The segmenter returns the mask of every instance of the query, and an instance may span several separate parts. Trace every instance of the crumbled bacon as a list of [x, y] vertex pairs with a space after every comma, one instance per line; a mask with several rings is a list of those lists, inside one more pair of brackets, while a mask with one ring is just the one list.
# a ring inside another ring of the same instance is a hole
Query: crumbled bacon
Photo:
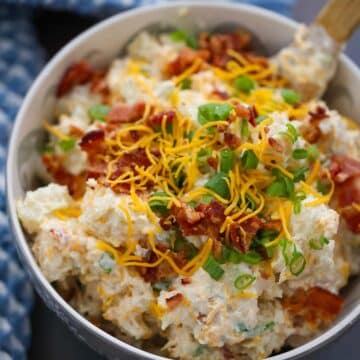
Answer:
[[176, 307], [180, 305], [183, 300], [183, 295], [179, 293], [178, 293], [167, 299], [166, 300], [167, 307], [171, 310], [174, 310]]
[[124, 104], [119, 104], [114, 106], [110, 111], [106, 117], [106, 121], [113, 124], [118, 124], [135, 122], [141, 118], [144, 112], [145, 108], [145, 103], [141, 102], [132, 105]]
[[284, 150], [284, 146], [278, 141], [274, 138], [273, 137], [269, 137], [268, 140], [269, 145], [276, 151], [279, 152], [283, 152]]
[[283, 305], [285, 309], [291, 313], [298, 319], [315, 326], [319, 326], [323, 323], [327, 324], [333, 320], [338, 315], [342, 308], [343, 304], [343, 300], [341, 297], [331, 293], [324, 289], [317, 287], [316, 287], [305, 290], [301, 288], [297, 289], [295, 293], [290, 296], [285, 296], [283, 300]]
[[209, 165], [211, 167], [215, 170], [217, 170], [219, 160], [218, 157], [215, 156], [211, 156], [207, 158], [207, 162]]
[[215, 89], [212, 93], [213, 96], [222, 100], [226, 100], [230, 98], [230, 96], [226, 91], [222, 91], [217, 89]]
[[215, 239], [214, 241], [213, 239], [213, 248], [212, 246], [213, 253], [215, 258], [218, 259], [221, 257], [222, 253], [222, 244], [219, 240]]
[[175, 111], [162, 111], [162, 112], [155, 114], [152, 115], [148, 118], [146, 122], [149, 126], [153, 127], [162, 125], [163, 118], [166, 117], [166, 124], [173, 122], [176, 117], [176, 115]]
[[171, 209], [171, 213], [174, 215], [177, 224], [185, 236], [194, 235], [206, 235], [214, 239], [221, 239], [221, 236], [219, 232], [221, 225], [225, 219], [224, 208], [221, 204], [214, 200], [213, 200], [208, 204], [200, 204], [194, 209], [183, 202], [180, 207], [174, 205]]
[[256, 108], [252, 105], [246, 106], [241, 104], [237, 104], [235, 107], [235, 111], [237, 116], [242, 119], [246, 119], [253, 127], [256, 127], [256, 121], [257, 113]]
[[79, 144], [79, 145], [83, 151], [90, 152], [94, 151], [98, 152], [98, 147], [103, 144], [105, 137], [105, 133], [103, 130], [97, 129], [99, 130], [93, 130], [86, 133], [81, 140]]
[[224, 132], [224, 142], [229, 148], [233, 150], [240, 146], [241, 144], [241, 138], [236, 135], [230, 132], [226, 132], [228, 131]]
[[93, 78], [94, 72], [90, 65], [85, 61], [81, 61], [71, 65], [66, 71], [61, 79], [57, 89], [57, 96], [60, 97], [66, 94], [71, 91], [74, 86], [84, 84], [88, 82]]
[[183, 285], [187, 285], [191, 284], [191, 278], [182, 278], [181, 280], [181, 284]]
[[281, 220], [270, 220], [268, 221], [263, 223], [261, 227], [261, 229], [266, 230], [275, 230], [279, 232], [282, 230], [282, 224]]
[[76, 199], [81, 198], [85, 191], [87, 177], [87, 173], [85, 172], [78, 175], [73, 175], [68, 172], [63, 166], [63, 160], [61, 157], [54, 154], [43, 154], [42, 160], [47, 170], [51, 175], [56, 183], [67, 186], [71, 195]]
[[307, 124], [306, 125], [302, 127], [302, 136], [310, 143], [316, 143], [320, 138], [322, 134], [319, 125], [320, 122], [328, 117], [328, 114], [326, 113], [326, 109], [318, 105], [315, 111], [310, 111], [309, 114], [310, 117]]
[[70, 135], [76, 138], [82, 138], [84, 135], [85, 134], [83, 130], [73, 125], [70, 125], [69, 128]]
[[233, 222], [230, 226], [230, 238], [235, 248], [239, 250], [240, 252], [245, 253], [250, 250], [251, 241], [256, 234], [259, 229], [263, 226], [261, 219], [256, 216], [250, 218], [241, 224]]
[[196, 59], [199, 58], [204, 60], [208, 60], [209, 56], [209, 52], [205, 50], [195, 50], [188, 48], [183, 48], [180, 52], [177, 58], [169, 63], [165, 68], [165, 72], [167, 76], [176, 76], [180, 74], [193, 64]]
[[106, 83], [105, 78], [106, 72], [107, 71], [104, 70], [100, 71], [96, 71], [93, 75], [91, 81], [90, 89], [92, 93], [101, 95], [106, 98], [110, 93], [110, 91]]
[[334, 154], [331, 159], [331, 163], [329, 169], [331, 175], [334, 181], [338, 183], [342, 183], [352, 177], [360, 175], [360, 161], [354, 159], [345, 155], [341, 154]]
[[200, 33], [199, 42], [200, 48], [209, 52], [210, 56], [209, 61], [212, 65], [220, 67], [224, 67], [231, 57], [226, 53], [231, 49], [239, 52], [248, 51], [250, 48], [250, 34], [243, 32], [237, 32], [225, 34], [210, 34], [206, 32]]

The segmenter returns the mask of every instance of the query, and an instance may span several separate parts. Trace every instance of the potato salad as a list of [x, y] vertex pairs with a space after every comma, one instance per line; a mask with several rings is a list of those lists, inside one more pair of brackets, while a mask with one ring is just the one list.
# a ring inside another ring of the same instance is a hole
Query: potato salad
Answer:
[[270, 60], [252, 51], [250, 34], [241, 32], [192, 34], [182, 30], [158, 34], [142, 32], [128, 45], [125, 54], [100, 70], [84, 60], [71, 64], [59, 82], [54, 117], [43, 123], [49, 137], [40, 157], [49, 177], [48, 185], [29, 191], [17, 202], [18, 215], [29, 238], [33, 253], [43, 274], [72, 306], [91, 322], [112, 335], [137, 347], [175, 359], [262, 359], [303, 343], [325, 330], [341, 311], [343, 301], [339, 292], [347, 283], [350, 275], [360, 273], [360, 132], [355, 123], [328, 107], [322, 100], [303, 101], [287, 79], [276, 74]]

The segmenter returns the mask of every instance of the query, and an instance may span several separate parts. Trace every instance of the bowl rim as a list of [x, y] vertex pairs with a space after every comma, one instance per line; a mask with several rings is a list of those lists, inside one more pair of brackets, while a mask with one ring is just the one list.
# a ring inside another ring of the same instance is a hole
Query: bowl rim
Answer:
[[[148, 5], [119, 13], [101, 21], [80, 34], [59, 50], [40, 72], [28, 91], [17, 114], [12, 130], [8, 147], [5, 175], [6, 198], [10, 227], [14, 236], [18, 254], [38, 292], [41, 287], [55, 304], [69, 317], [71, 321], [76, 322], [79, 328], [88, 330], [107, 345], [111, 345], [138, 357], [156, 360], [170, 359], [146, 351], [129, 344], [109, 334], [93, 324], [68, 304], [52, 286], [42, 273], [33, 255], [17, 216], [16, 205], [16, 200], [14, 196], [13, 178], [16, 150], [16, 138], [26, 117], [26, 112], [31, 102], [44, 80], [50, 76], [53, 70], [63, 58], [67, 56], [80, 44], [95, 34], [117, 22], [146, 13], [171, 8], [214, 8], [219, 10], [226, 9], [233, 9], [250, 13], [254, 16], [260, 15], [271, 20], [275, 20], [290, 28], [295, 30], [299, 23], [282, 15], [263, 8], [248, 4], [228, 3], [212, 3], [206, 4], [200, 1], [178, 1], [180, 2], [152, 5]], [[338, 336], [355, 323], [360, 316], [360, 301], [343, 319], [315, 338], [296, 348], [281, 354], [269, 357], [273, 360], [281, 360], [298, 358], [315, 350], [328, 343]], [[352, 73], [357, 73], [360, 77], [360, 71], [351, 59], [342, 53], [340, 60]], [[55, 311], [59, 315], [55, 308], [50, 310]]]

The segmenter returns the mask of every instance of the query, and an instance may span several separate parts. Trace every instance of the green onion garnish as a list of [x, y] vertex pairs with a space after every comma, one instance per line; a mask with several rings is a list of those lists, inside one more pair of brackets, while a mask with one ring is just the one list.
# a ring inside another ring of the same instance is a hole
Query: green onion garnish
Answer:
[[[168, 208], [167, 208], [169, 201], [167, 200], [168, 196], [169, 195], [164, 192], [155, 192], [150, 195], [149, 205], [150, 207], [153, 212], [158, 213], [162, 215], [166, 214], [168, 212]], [[152, 197], [163, 197], [167, 198], [163, 200], [158, 199], [154, 200], [151, 200]]]
[[261, 255], [255, 251], [251, 250], [244, 254], [239, 252], [232, 248], [229, 257], [229, 262], [236, 264], [243, 262], [247, 263], [248, 264], [256, 264], [262, 261], [263, 259]]
[[210, 178], [205, 185], [205, 187], [215, 192], [225, 199], [228, 199], [230, 194], [228, 185], [225, 179], [227, 179], [227, 174], [223, 172], [219, 172]]
[[282, 96], [284, 101], [289, 104], [292, 105], [299, 103], [301, 99], [299, 94], [293, 90], [291, 89], [283, 89], [281, 90], [281, 94]]
[[328, 194], [330, 190], [330, 185], [320, 180], [317, 180], [316, 187], [317, 191], [324, 195]]
[[203, 194], [205, 195], [201, 196], [200, 201], [202, 203], [207, 204], [211, 202], [213, 199], [214, 201], [214, 197], [212, 195], [208, 194]]
[[297, 276], [302, 273], [306, 265], [306, 261], [304, 255], [300, 252], [299, 252], [295, 249], [293, 253], [292, 257], [290, 261], [289, 266], [290, 271], [293, 275]]
[[74, 148], [76, 144], [76, 140], [75, 139], [70, 137], [71, 138], [60, 140], [58, 144], [63, 151], [67, 152], [73, 149]]
[[170, 36], [171, 40], [175, 42], [183, 42], [188, 46], [192, 48], [197, 49], [198, 47], [198, 43], [197, 38], [193, 35], [188, 33], [188, 32], [179, 29], [171, 33]]
[[152, 288], [155, 290], [160, 291], [167, 291], [171, 283], [171, 281], [169, 280], [165, 280], [157, 282], [156, 282], [152, 284]]
[[285, 183], [283, 181], [279, 180], [277, 181], [275, 181], [271, 184], [269, 186], [266, 191], [266, 194], [270, 196], [285, 197], [289, 196], [288, 195], [286, 189]]
[[329, 244], [329, 239], [323, 235], [316, 239], [311, 239], [309, 243], [310, 248], [314, 249], [315, 250], [319, 250], [323, 249], [323, 247], [327, 244]]
[[250, 77], [243, 75], [241, 75], [235, 79], [234, 86], [235, 84], [236, 89], [240, 91], [248, 94], [249, 93], [255, 88], [255, 84], [256, 84]]
[[182, 90], [192, 89], [191, 88], [192, 83], [191, 80], [189, 78], [185, 78], [181, 83], [180, 85]]
[[222, 268], [213, 256], [211, 253], [203, 266], [203, 268], [214, 280], [218, 280], [223, 276], [224, 272], [224, 271]]
[[253, 150], [246, 150], [243, 154], [241, 158], [242, 163], [242, 167], [245, 169], [256, 169], [258, 165], [259, 161]]
[[256, 279], [256, 277], [249, 274], [244, 274], [240, 275], [235, 279], [234, 286], [239, 290], [243, 290], [249, 287]]
[[288, 123], [287, 125], [286, 123], [287, 131], [283, 131], [279, 133], [289, 138], [292, 143], [295, 143], [299, 136], [299, 134], [296, 129], [292, 124]]
[[312, 145], [307, 148], [307, 156], [308, 160], [312, 162], [316, 160], [319, 156], [319, 151], [316, 145]]
[[99, 265], [102, 270], [106, 273], [110, 273], [113, 269], [115, 265], [115, 260], [113, 254], [108, 252], [106, 252], [102, 254], [98, 262]]
[[108, 114], [110, 110], [110, 107], [105, 105], [95, 105], [91, 107], [88, 112], [91, 119], [91, 120], [96, 121], [96, 120], [99, 121], [104, 122], [106, 117]]
[[234, 152], [228, 149], [224, 149], [220, 151], [220, 171], [227, 173], [231, 170], [233, 166]]
[[199, 169], [201, 173], [205, 173], [209, 171], [210, 170], [210, 166], [207, 161], [208, 157], [210, 157], [212, 153], [212, 150], [209, 148], [202, 148], [198, 151], [197, 155], [196, 160], [198, 168]]
[[216, 103], [208, 103], [210, 104], [206, 104], [199, 106], [198, 111], [197, 119], [200, 124], [203, 125], [207, 124], [209, 122], [224, 120], [228, 118], [230, 113], [233, 108], [232, 106], [226, 103], [222, 104]]
[[293, 182], [294, 180], [294, 183], [305, 180], [305, 174], [309, 169], [309, 167], [305, 166], [304, 166], [297, 168], [293, 173], [294, 177]]
[[279, 243], [284, 260], [286, 266], [289, 265], [291, 259], [292, 253], [293, 252], [292, 249], [294, 245], [289, 240], [285, 238], [281, 238], [279, 242]]
[[241, 124], [241, 128], [240, 132], [242, 137], [246, 137], [245, 138], [249, 136], [249, 128], [248, 121], [246, 119], [242, 119]]
[[306, 159], [308, 157], [308, 153], [306, 149], [295, 149], [292, 154], [292, 158], [298, 160], [302, 159]]
[[266, 115], [258, 115], [260, 116], [256, 117], [255, 121], [257, 125], [259, 124], [266, 119], [267, 119], [268, 116]]
[[255, 210], [257, 206], [256, 207], [256, 203], [250, 195], [246, 194], [245, 195], [245, 199], [247, 208], [252, 209], [250, 210]]

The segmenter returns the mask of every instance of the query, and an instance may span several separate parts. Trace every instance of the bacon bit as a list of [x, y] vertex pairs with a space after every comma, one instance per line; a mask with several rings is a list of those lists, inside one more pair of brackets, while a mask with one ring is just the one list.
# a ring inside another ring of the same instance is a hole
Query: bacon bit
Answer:
[[225, 219], [224, 211], [225, 209], [221, 204], [214, 200], [213, 200], [208, 204], [200, 204], [194, 209], [183, 202], [180, 207], [173, 205], [170, 212], [174, 215], [177, 224], [182, 232], [185, 236], [194, 235], [206, 235], [214, 239], [221, 240], [221, 235], [219, 232], [221, 225]]
[[284, 150], [284, 146], [278, 141], [272, 137], [269, 137], [268, 140], [269, 145], [276, 151], [279, 152], [283, 152]]
[[253, 64], [257, 64], [265, 68], [269, 66], [269, 62], [267, 58], [262, 56], [259, 56], [251, 52], [246, 52], [244, 55], [247, 60], [251, 63]]
[[176, 223], [176, 217], [173, 215], [171, 215], [165, 218], [160, 218], [159, 223], [161, 227], [165, 230], [170, 230]]
[[60, 156], [52, 154], [43, 154], [42, 160], [47, 170], [52, 176], [55, 182], [61, 185], [67, 186], [71, 195], [76, 199], [78, 199], [82, 197], [85, 191], [86, 186], [87, 174], [86, 172], [82, 173], [78, 175], [73, 175], [66, 171], [62, 164], [64, 160]]
[[165, 71], [166, 75], [170, 77], [179, 75], [192, 65], [196, 58], [199, 58], [207, 61], [209, 57], [209, 52], [202, 50], [195, 50], [188, 48], [183, 48], [180, 52], [177, 58], [171, 62], [166, 66]]
[[306, 290], [299, 288], [293, 295], [285, 297], [282, 302], [285, 309], [291, 313], [296, 317], [316, 327], [323, 323], [327, 324], [333, 320], [341, 311], [343, 304], [343, 299], [339, 296], [333, 294], [319, 287], [316, 287]]
[[318, 142], [322, 134], [319, 125], [320, 121], [324, 120], [324, 119], [328, 118], [328, 114], [326, 113], [326, 109], [318, 105], [315, 111], [309, 112], [310, 118], [307, 124], [302, 128], [303, 136], [308, 142], [312, 144]]
[[90, 89], [92, 93], [101, 95], [106, 98], [110, 93], [110, 91], [106, 83], [105, 79], [106, 71], [102, 70], [100, 71], [95, 72], [91, 80], [91, 84]]
[[83, 130], [73, 125], [70, 125], [69, 128], [70, 135], [76, 138], [82, 138], [84, 135], [85, 134]]
[[135, 165], [146, 168], [150, 166], [151, 164], [144, 149], [140, 148], [124, 154], [113, 166], [114, 170], [110, 178], [112, 180], [116, 179], [122, 174], [127, 171], [133, 171], [136, 175]]
[[215, 157], [209, 157], [207, 158], [207, 162], [209, 165], [211, 167], [215, 170], [217, 170], [219, 160], [218, 157], [214, 156]]
[[217, 89], [215, 89], [212, 93], [213, 96], [222, 100], [226, 100], [230, 98], [230, 96], [226, 91], [222, 91]]
[[334, 181], [338, 183], [342, 183], [352, 177], [360, 175], [360, 161], [354, 159], [345, 155], [341, 154], [334, 154], [331, 159], [331, 163], [329, 169], [331, 175]]
[[191, 278], [182, 278], [181, 280], [181, 284], [183, 285], [187, 285], [191, 284], [192, 280], [191, 282]]
[[213, 242], [213, 246], [212, 248], [215, 259], [219, 259], [221, 257], [222, 253], [222, 244], [219, 240], [215, 239]]
[[176, 117], [176, 115], [175, 111], [164, 111], [157, 114], [154, 114], [150, 116], [146, 123], [150, 126], [153, 127], [157, 126], [161, 126], [162, 122], [164, 117], [166, 117], [166, 124], [168, 124], [174, 121]]
[[230, 360], [235, 359], [235, 355], [233, 353], [227, 346], [223, 346], [221, 349], [222, 354], [225, 360]]
[[176, 307], [180, 305], [183, 300], [183, 295], [179, 293], [171, 297], [166, 299], [166, 301], [167, 305], [170, 310], [174, 310]]
[[115, 124], [130, 123], [134, 122], [142, 117], [145, 109], [145, 103], [139, 102], [133, 105], [123, 104], [119, 104], [112, 108], [106, 117], [107, 122]]
[[241, 144], [241, 138], [236, 135], [230, 132], [224, 132], [224, 141], [227, 146], [231, 149], [233, 150], [240, 146]]
[[206, 322], [207, 316], [205, 314], [201, 313], [200, 312], [197, 316], [197, 321], [198, 319], [201, 323], [206, 324]]
[[242, 119], [246, 119], [253, 127], [256, 127], [256, 121], [257, 113], [256, 108], [252, 105], [246, 106], [241, 104], [237, 104], [235, 107], [235, 111], [237, 116]]
[[103, 143], [105, 138], [105, 133], [104, 131], [99, 129], [100, 130], [93, 130], [89, 132], [86, 133], [81, 140], [79, 144], [82, 150], [88, 152], [92, 150], [98, 146], [96, 145]]
[[220, 67], [224, 67], [231, 57], [226, 53], [231, 49], [240, 52], [247, 50], [249, 50], [250, 40], [250, 35], [247, 33], [241, 31], [227, 34], [215, 34], [211, 35], [206, 32], [201, 33], [199, 38], [199, 42], [200, 48], [209, 52], [210, 56], [209, 63], [215, 66]]
[[72, 64], [65, 72], [58, 86], [57, 91], [57, 96], [60, 97], [71, 91], [74, 86], [84, 84], [88, 82], [93, 78], [94, 72], [90, 65], [85, 61], [80, 61], [80, 62]]
[[281, 220], [271, 220], [262, 224], [261, 229], [268, 230], [275, 230], [279, 232], [282, 230], [282, 224]]
[[232, 223], [230, 226], [230, 238], [235, 248], [237, 248], [240, 252], [245, 253], [250, 250], [251, 241], [263, 224], [259, 217], [256, 216], [251, 218], [240, 224], [236, 223]]

